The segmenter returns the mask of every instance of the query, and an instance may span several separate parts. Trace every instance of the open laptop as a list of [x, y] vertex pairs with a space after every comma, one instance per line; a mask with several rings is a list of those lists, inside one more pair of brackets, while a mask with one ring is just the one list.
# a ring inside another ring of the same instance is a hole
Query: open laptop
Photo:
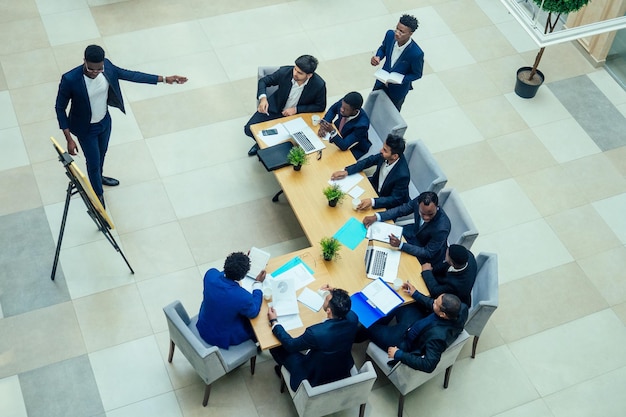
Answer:
[[283, 126], [298, 145], [304, 149], [306, 154], [312, 153], [323, 149], [326, 147], [316, 134], [300, 116], [298, 118], [282, 123]]
[[376, 246], [374, 246], [372, 240], [369, 240], [365, 256], [365, 265], [367, 277], [373, 279], [380, 277], [387, 282], [393, 282], [397, 277], [401, 253], [399, 250]]

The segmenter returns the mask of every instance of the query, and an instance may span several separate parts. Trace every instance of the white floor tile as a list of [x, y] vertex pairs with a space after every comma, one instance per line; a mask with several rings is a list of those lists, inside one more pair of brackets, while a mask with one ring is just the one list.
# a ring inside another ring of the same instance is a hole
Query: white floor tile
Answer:
[[473, 143], [478, 142], [484, 139], [478, 130], [459, 106], [449, 108], [414, 117], [412, 125], [416, 127], [414, 134], [425, 142], [430, 151], [434, 154], [446, 150]]
[[626, 193], [592, 203], [592, 204], [595, 209], [618, 237], [622, 243], [626, 244], [626, 216], [623, 215], [626, 213]]
[[173, 391], [141, 401], [107, 412], [107, 417], [182, 417], [182, 412], [178, 403], [176, 396]]
[[599, 147], [595, 143], [575, 120], [571, 118], [568, 118], [538, 126], [532, 128], [533, 131], [552, 155], [558, 163], [563, 163], [601, 152]]
[[24, 142], [19, 127], [13, 127], [0, 130], [0, 136], [2, 136], [2, 152], [0, 152], [0, 171], [19, 167], [29, 165], [30, 163]]
[[424, 39], [420, 41], [420, 45], [424, 53], [424, 59], [434, 71], [443, 71], [476, 63], [474, 58], [456, 36], [451, 34], [432, 38]]
[[18, 123], [11, 99], [11, 97], [8, 91], [0, 91], [0, 129], [4, 129], [17, 127]]
[[78, 42], [100, 38], [100, 33], [91, 13], [90, 9], [86, 8], [47, 15], [42, 15], [41, 18], [47, 33], [50, 44], [54, 46]]
[[[540, 88], [533, 99], [525, 99], [518, 96], [513, 92], [504, 95], [524, 120], [531, 128], [537, 126], [569, 118], [571, 118], [570, 114], [548, 88]], [[511, 75], [514, 77], [514, 73]]]
[[2, 379], [0, 379], [0, 398], [3, 398], [0, 402], [0, 415], [9, 417], [27, 417], [27, 413], [18, 377], [16, 374]]

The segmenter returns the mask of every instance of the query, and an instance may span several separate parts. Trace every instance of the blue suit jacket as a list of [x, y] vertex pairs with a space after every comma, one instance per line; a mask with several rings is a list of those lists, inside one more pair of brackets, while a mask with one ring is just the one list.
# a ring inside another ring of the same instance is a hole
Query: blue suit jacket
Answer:
[[[268, 110], [271, 113], [281, 113], [287, 101], [292, 86], [293, 70], [294, 66], [283, 66], [273, 73], [261, 78], [258, 82], [257, 97], [262, 94], [266, 94], [266, 88], [270, 86], [278, 86], [278, 90], [268, 98], [269, 107]], [[326, 87], [325, 82], [318, 74], [314, 73], [303, 90], [296, 107], [297, 113], [316, 112], [321, 112], [325, 110], [326, 106]]]
[[420, 228], [419, 204], [416, 198], [406, 203], [397, 207], [379, 213], [382, 221], [389, 220], [394, 220], [399, 217], [414, 214], [415, 223], [410, 225], [404, 226], [403, 234], [407, 241], [402, 246], [402, 251], [410, 254], [416, 256], [421, 263], [429, 262], [433, 265], [440, 265], [444, 260], [447, 247], [447, 239], [451, 229], [451, 224], [449, 218], [441, 207], [439, 207], [436, 215], [429, 222], [425, 222]]
[[[343, 151], [350, 149], [353, 155], [357, 160], [362, 156], [366, 154], [371, 146], [371, 143], [368, 138], [368, 131], [370, 123], [369, 118], [362, 108], [356, 117], [345, 123], [340, 135], [337, 135], [330, 139], [330, 142], [333, 143]], [[324, 117], [325, 121], [332, 122], [337, 116], [337, 119], [334, 124], [338, 132], [341, 119], [340, 110], [342, 103], [341, 99], [329, 108]], [[353, 148], [349, 148], [354, 144]]]
[[[375, 199], [375, 208], [393, 208], [409, 201], [409, 192], [408, 187], [410, 180], [410, 170], [403, 154], [388, 174], [383, 184], [379, 193], [379, 197]], [[349, 175], [362, 171], [372, 166], [376, 166], [375, 172], [369, 179], [375, 190], [378, 190], [380, 170], [385, 161], [382, 155], [379, 153], [361, 160], [356, 163], [345, 168]]]
[[455, 272], [447, 271], [450, 266], [447, 262], [437, 265], [433, 265], [433, 270], [423, 271], [422, 276], [432, 298], [435, 298], [442, 294], [447, 293], [456, 295], [466, 306], [471, 306], [471, 293], [477, 274], [477, 265], [474, 255], [468, 250], [468, 262], [466, 268], [461, 271]]
[[[292, 355], [299, 355], [295, 369], [288, 369], [291, 374], [290, 387], [295, 391], [303, 380], [307, 379], [313, 386], [335, 381], [349, 376], [354, 363], [351, 353], [351, 348], [355, 338], [358, 327], [358, 319], [355, 313], [350, 311], [345, 319], [329, 319], [321, 323], [308, 327], [302, 335], [296, 338], [291, 337], [280, 324], [273, 327], [273, 333], [281, 343], [284, 349]], [[310, 349], [307, 355], [302, 355], [297, 352]]]
[[[62, 75], [56, 100], [55, 108], [60, 129], [69, 128], [74, 135], [80, 138], [88, 133], [91, 117], [91, 109], [83, 73], [83, 64]], [[124, 80], [139, 83], [157, 84], [158, 76], [119, 68], [105, 58], [104, 63], [104, 75], [109, 83], [109, 88], [107, 104], [118, 108], [125, 113], [124, 105], [120, 87], [119, 80]], [[66, 109], [71, 100], [71, 105], [68, 118]]]
[[[395, 72], [405, 75], [402, 84], [387, 83], [387, 89], [388, 95], [394, 103], [405, 97], [412, 88], [412, 82], [422, 77], [424, 61], [424, 53], [414, 40], [410, 38], [409, 43], [392, 68], [391, 63], [391, 56], [395, 42], [394, 31], [388, 30], [381, 45], [377, 51], [376, 56], [386, 59], [385, 60], [382, 68], [388, 72]], [[381, 82], [377, 80], [374, 88], [380, 88], [384, 86]]]
[[212, 268], [207, 271], [204, 277], [204, 285], [203, 298], [196, 326], [202, 338], [208, 343], [226, 349], [230, 346], [239, 344], [251, 338], [253, 334], [249, 319], [257, 316], [260, 310], [262, 299], [262, 291], [257, 289], [251, 294], [236, 282], [225, 277], [224, 273]]

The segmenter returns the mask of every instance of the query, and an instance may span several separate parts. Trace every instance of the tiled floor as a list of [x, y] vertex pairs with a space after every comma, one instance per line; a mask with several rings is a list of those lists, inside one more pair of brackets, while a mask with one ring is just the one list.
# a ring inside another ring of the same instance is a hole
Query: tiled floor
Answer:
[[[291, 64], [299, 54], [310, 53], [320, 58], [319, 73], [328, 81], [329, 104], [352, 89], [367, 95], [374, 81], [368, 57], [404, 11], [417, 15], [422, 24], [414, 36], [426, 53], [425, 74], [407, 98], [402, 113], [408, 123], [407, 140], [423, 139], [461, 195], [481, 233], [473, 249], [499, 254], [500, 306], [482, 335], [476, 360], [464, 348], [446, 391], [439, 376], [407, 397], [404, 416], [483, 416], [518, 417], [623, 416], [626, 405], [623, 388], [626, 383], [626, 153], [626, 94], [603, 69], [593, 69], [573, 44], [548, 47], [541, 66], [548, 80], [533, 100], [522, 100], [513, 93], [515, 69], [532, 62], [537, 48], [496, 0], [259, 0], [255, 1], [145, 0], [22, 0], [0, 2], [0, 292], [0, 415], [4, 417], [89, 417], [295, 416], [295, 410], [287, 394], [280, 396], [268, 354], [261, 355], [254, 377], [246, 366], [215, 382], [208, 408], [201, 407], [203, 384], [180, 353], [167, 364], [168, 334], [161, 307], [177, 298], [193, 313], [201, 302], [201, 276], [208, 267], [220, 267], [225, 254], [257, 245], [279, 255], [309, 245], [288, 203], [269, 202], [279, 185], [246, 151], [251, 144], [241, 128], [254, 109], [257, 65]], [[68, 182], [47, 137], [63, 138], [56, 124], [53, 106], [60, 74], [81, 63], [84, 46], [98, 42], [118, 66], [155, 73], [188, 75], [190, 81], [183, 86], [123, 84], [128, 114], [113, 110], [114, 128], [105, 173], [120, 178], [121, 186], [105, 190], [107, 205], [116, 227], [114, 234], [137, 273], [133, 275], [86, 215], [79, 200], [72, 201], [56, 282], [49, 277]], [[398, 395], [385, 378], [379, 378], [368, 402], [367, 416], [395, 416]], [[362, 361], [364, 346], [355, 346], [354, 355]], [[356, 416], [356, 408], [337, 415]]]

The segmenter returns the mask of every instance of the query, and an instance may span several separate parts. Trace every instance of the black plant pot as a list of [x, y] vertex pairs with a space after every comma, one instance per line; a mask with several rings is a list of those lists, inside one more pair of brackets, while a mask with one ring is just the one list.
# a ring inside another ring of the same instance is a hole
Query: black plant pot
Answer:
[[302, 167], [302, 165], [294, 165], [293, 168], [296, 171], [300, 171]]
[[528, 76], [532, 69], [531, 67], [523, 67], [519, 69], [518, 68], [516, 76], [515, 92], [519, 97], [526, 98], [533, 98], [536, 94], [539, 88], [543, 83], [545, 79], [544, 75], [541, 71], [537, 70], [535, 75], [532, 80], [528, 81]]
[[334, 256], [324, 254], [323, 257], [324, 260], [327, 261], [332, 261], [333, 257]]
[[338, 201], [338, 199], [332, 199], [334, 200], [329, 200], [328, 203], [330, 207], [335, 207], [337, 205]]

